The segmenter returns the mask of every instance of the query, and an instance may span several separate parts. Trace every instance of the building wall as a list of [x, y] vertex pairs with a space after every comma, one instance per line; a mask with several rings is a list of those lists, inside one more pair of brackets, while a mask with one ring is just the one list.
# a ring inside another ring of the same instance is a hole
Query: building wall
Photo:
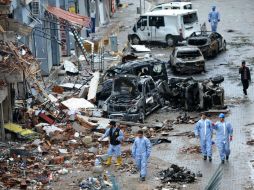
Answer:
[[[61, 48], [56, 40], [60, 40], [60, 34], [59, 30], [59, 25], [55, 23], [48, 22], [45, 16], [45, 8], [48, 5], [59, 7], [66, 0], [40, 0], [40, 13], [37, 19], [42, 19], [40, 23], [36, 21], [34, 26], [31, 36], [21, 38], [22, 42], [29, 46], [33, 53], [38, 59], [41, 63], [41, 70], [43, 75], [49, 75], [53, 65], [59, 65], [61, 60], [61, 51], [60, 53]], [[15, 19], [23, 23], [30, 24], [34, 21], [29, 15], [31, 9], [29, 5], [24, 6], [20, 2], [20, 0], [13, 0], [12, 3], [13, 15]], [[54, 19], [53, 22], [57, 22]]]

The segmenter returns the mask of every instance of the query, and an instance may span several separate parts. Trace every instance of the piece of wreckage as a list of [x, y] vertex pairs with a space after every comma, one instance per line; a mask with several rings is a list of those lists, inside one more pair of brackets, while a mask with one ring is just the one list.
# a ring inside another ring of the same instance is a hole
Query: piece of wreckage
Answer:
[[125, 74], [139, 76], [148, 75], [152, 77], [154, 81], [156, 81], [160, 95], [164, 97], [165, 99], [170, 101], [170, 104], [174, 107], [180, 108], [189, 111], [193, 111], [213, 109], [224, 109], [224, 89], [220, 85], [224, 80], [223, 76], [219, 76], [199, 81], [191, 77], [189, 78], [179, 78], [181, 77], [168, 78], [166, 67], [166, 63], [157, 59], [151, 58], [147, 58], [149, 59], [137, 60], [118, 65], [107, 70], [102, 78], [96, 95], [97, 99], [98, 107], [102, 107], [104, 101], [111, 95], [112, 89], [113, 78], [119, 75], [123, 75]]
[[182, 108], [187, 111], [194, 111], [214, 109], [225, 109], [224, 100], [224, 88], [219, 85], [224, 81], [224, 77], [220, 76], [212, 78], [200, 81], [196, 80], [192, 77], [188, 78], [169, 78], [169, 100], [172, 106], [178, 108]]
[[199, 32], [193, 32], [187, 40], [187, 45], [190, 46], [198, 47], [201, 51], [203, 54], [205, 58], [216, 57], [219, 52], [226, 51], [226, 41], [221, 34], [217, 33], [218, 32], [201, 31]]
[[157, 83], [155, 83], [151, 76], [139, 76], [139, 77], [132, 75], [118, 75], [113, 81], [113, 85], [112, 92], [109, 98], [104, 102], [103, 109], [108, 115], [110, 119], [117, 119], [133, 121], [137, 121], [144, 122], [145, 116], [151, 113], [156, 109], [163, 106], [165, 102], [163, 97], [160, 94], [158, 88]]

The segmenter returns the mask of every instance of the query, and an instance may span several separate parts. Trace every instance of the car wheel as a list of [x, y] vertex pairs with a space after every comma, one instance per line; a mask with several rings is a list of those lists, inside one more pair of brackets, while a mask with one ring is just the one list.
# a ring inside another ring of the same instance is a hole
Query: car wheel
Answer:
[[137, 45], [140, 44], [140, 39], [137, 35], [133, 35], [131, 38], [132, 43], [133, 45]]
[[169, 47], [172, 47], [176, 45], [176, 41], [174, 37], [172, 35], [168, 35], [166, 38], [166, 42]]

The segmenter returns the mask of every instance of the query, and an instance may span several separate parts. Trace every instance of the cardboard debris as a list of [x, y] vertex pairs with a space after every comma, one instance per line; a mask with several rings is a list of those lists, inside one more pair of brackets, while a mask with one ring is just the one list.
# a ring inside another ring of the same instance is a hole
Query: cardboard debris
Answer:
[[67, 100], [62, 102], [60, 102], [70, 110], [75, 110], [84, 109], [93, 108], [95, 107], [94, 104], [91, 103], [83, 98], [71, 98]]
[[84, 85], [80, 84], [69, 83], [65, 83], [60, 85], [58, 85], [64, 88], [67, 88], [71, 89], [76, 88], [74, 89], [79, 89]]
[[67, 60], [65, 60], [64, 63], [64, 68], [66, 72], [69, 72], [75, 74], [79, 73], [79, 72], [76, 66], [71, 62]]
[[131, 48], [135, 50], [137, 52], [150, 52], [151, 50], [144, 45], [131, 45]]
[[48, 96], [51, 102], [57, 102], [58, 100], [56, 97], [51, 94], [48, 95], [50, 96]]
[[63, 130], [53, 125], [49, 126], [44, 126], [43, 129], [49, 137], [50, 133], [55, 133], [53, 132], [58, 131], [62, 132]]

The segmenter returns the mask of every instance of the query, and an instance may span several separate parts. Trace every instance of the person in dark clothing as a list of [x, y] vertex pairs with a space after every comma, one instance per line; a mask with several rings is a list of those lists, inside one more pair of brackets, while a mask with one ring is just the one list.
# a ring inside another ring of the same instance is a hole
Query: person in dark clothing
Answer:
[[246, 62], [244, 61], [242, 61], [242, 65], [240, 69], [239, 68], [239, 72], [241, 75], [241, 79], [243, 87], [243, 91], [246, 96], [247, 94], [247, 90], [249, 86], [249, 82], [251, 81], [251, 77], [249, 68], [246, 66]]
[[108, 156], [109, 156], [106, 162], [106, 165], [110, 166], [111, 165], [112, 157], [114, 154], [117, 158], [116, 165], [119, 166], [123, 165], [122, 164], [121, 149], [121, 142], [122, 142], [124, 138], [124, 135], [121, 129], [120, 131], [120, 128], [118, 128], [115, 121], [110, 121], [109, 126], [109, 128], [101, 138], [99, 138], [99, 141], [102, 141], [104, 138], [109, 137], [110, 143], [108, 151]]

